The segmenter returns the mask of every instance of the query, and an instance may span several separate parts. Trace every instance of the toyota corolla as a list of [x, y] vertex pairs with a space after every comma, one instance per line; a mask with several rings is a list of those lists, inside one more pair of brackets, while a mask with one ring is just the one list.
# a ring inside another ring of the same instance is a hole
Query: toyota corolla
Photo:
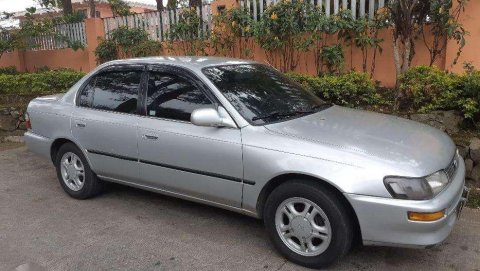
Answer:
[[101, 65], [82, 79], [65, 94], [36, 98], [29, 104], [26, 116], [28, 129], [25, 139], [30, 150], [51, 159], [56, 167], [59, 181], [66, 193], [75, 199], [86, 199], [99, 194], [105, 182], [114, 182], [215, 206], [263, 219], [268, 235], [277, 249], [288, 259], [303, 266], [318, 268], [329, 266], [347, 253], [354, 244], [395, 246], [425, 248], [441, 243], [450, 233], [465, 202], [467, 191], [464, 185], [465, 165], [450, 137], [435, 128], [397, 117], [341, 107], [324, 102], [271, 67], [251, 61], [208, 57], [158, 57], [114, 61]]

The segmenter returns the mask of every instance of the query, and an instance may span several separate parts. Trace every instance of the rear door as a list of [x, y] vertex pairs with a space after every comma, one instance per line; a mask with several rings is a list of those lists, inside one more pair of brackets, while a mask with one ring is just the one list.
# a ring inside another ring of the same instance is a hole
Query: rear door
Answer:
[[190, 113], [197, 108], [218, 107], [218, 103], [205, 86], [192, 74], [182, 69], [167, 66], [155, 68], [149, 72], [145, 103], [143, 107], [144, 116], [139, 124], [139, 156], [141, 181], [144, 185], [200, 199], [237, 207], [241, 206], [243, 169], [242, 159], [241, 133], [239, 129], [196, 126], [190, 122]]
[[71, 127], [74, 137], [86, 151], [93, 169], [99, 176], [122, 180], [138, 180], [138, 169], [137, 129], [139, 117], [138, 113], [139, 107], [139, 95], [143, 72], [143, 66], [123, 66], [109, 69], [101, 72], [93, 76], [81, 91], [77, 101], [77, 106], [73, 114]]

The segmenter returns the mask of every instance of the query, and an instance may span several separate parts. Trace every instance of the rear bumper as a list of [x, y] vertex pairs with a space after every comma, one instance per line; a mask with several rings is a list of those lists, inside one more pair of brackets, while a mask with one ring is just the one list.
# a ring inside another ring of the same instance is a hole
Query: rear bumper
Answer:
[[[361, 230], [364, 245], [378, 245], [421, 248], [436, 245], [444, 241], [451, 232], [457, 220], [457, 210], [460, 203], [465, 200], [462, 196], [467, 191], [464, 185], [465, 173], [465, 167], [463, 159], [459, 159], [460, 161], [457, 171], [452, 181], [444, 191], [431, 200], [423, 201], [404, 200], [398, 199], [373, 197], [369, 196], [350, 194], [345, 194], [357, 214]], [[437, 212], [442, 210], [446, 210], [446, 215], [441, 219], [431, 222], [418, 222], [409, 220], [406, 213], [410, 211], [417, 212]]]
[[47, 158], [51, 159], [50, 153], [50, 149], [52, 144], [52, 140], [49, 138], [44, 137], [36, 134], [32, 132], [29, 131], [24, 134], [24, 139], [28, 149], [34, 153]]

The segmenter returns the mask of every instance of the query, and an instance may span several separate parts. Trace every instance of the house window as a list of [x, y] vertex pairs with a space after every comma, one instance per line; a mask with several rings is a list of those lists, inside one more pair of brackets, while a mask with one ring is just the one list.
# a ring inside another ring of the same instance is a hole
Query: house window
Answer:
[[81, 9], [77, 11], [78, 13], [83, 15], [84, 18], [88, 17], [87, 16], [87, 9]]

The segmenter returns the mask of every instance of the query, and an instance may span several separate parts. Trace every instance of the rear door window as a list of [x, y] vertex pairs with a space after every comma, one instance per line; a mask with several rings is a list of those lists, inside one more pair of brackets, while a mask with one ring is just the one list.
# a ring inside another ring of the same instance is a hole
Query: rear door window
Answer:
[[94, 77], [86, 87], [85, 87], [80, 96], [80, 106], [90, 107], [96, 109], [118, 112], [125, 113], [136, 113], [138, 100], [141, 77], [141, 71], [113, 71], [100, 74]]

